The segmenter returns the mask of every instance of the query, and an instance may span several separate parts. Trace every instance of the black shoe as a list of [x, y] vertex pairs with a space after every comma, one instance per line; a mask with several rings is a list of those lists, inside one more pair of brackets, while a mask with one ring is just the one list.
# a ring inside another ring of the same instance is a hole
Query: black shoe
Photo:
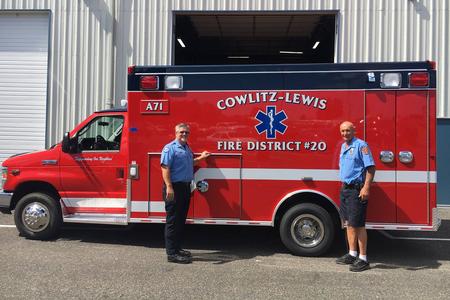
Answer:
[[178, 251], [178, 255], [185, 257], [192, 257], [192, 256], [191, 252], [186, 250], [181, 249], [179, 250]]
[[168, 255], [167, 258], [168, 262], [175, 263], [184, 264], [188, 264], [192, 262], [191, 258], [179, 255], [180, 254], [175, 254], [173, 255]]
[[353, 272], [360, 272], [366, 270], [370, 268], [370, 266], [369, 262], [363, 260], [358, 258], [351, 266], [350, 264], [349, 270]]
[[357, 260], [357, 256], [356, 258], [348, 253], [336, 259], [336, 263], [338, 264], [345, 265], [351, 265]]

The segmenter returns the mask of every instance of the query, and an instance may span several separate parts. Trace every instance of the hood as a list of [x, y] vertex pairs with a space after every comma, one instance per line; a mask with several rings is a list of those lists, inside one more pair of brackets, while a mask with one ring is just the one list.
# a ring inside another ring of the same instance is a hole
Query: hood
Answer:
[[7, 167], [42, 167], [42, 160], [47, 160], [58, 159], [58, 151], [55, 151], [57, 147], [47, 150], [36, 151], [17, 154], [11, 156], [2, 163], [2, 166]]

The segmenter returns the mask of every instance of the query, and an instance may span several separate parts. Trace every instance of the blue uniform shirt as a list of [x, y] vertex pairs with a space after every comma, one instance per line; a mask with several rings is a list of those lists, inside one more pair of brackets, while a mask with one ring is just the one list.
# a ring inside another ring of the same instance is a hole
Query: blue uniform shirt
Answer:
[[161, 159], [160, 164], [168, 167], [170, 171], [171, 182], [191, 182], [193, 179], [193, 154], [188, 145], [184, 145], [180, 144], [176, 139], [170, 143], [164, 146], [161, 155]]
[[344, 142], [341, 147], [339, 164], [340, 170], [339, 172], [341, 181], [348, 184], [355, 183], [364, 183], [365, 177], [365, 171], [367, 167], [375, 165], [372, 155], [368, 146], [366, 142], [354, 137], [348, 146], [346, 142]]

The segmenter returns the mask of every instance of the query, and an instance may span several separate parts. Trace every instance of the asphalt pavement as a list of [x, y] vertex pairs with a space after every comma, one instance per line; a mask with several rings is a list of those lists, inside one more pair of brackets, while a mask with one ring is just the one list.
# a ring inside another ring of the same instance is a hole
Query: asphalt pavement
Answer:
[[194, 262], [189, 265], [170, 264], [166, 260], [162, 224], [125, 226], [66, 225], [58, 238], [51, 241], [34, 241], [20, 237], [13, 225], [12, 215], [0, 215], [0, 299], [7, 299], [312, 299], [416, 299], [420, 298], [439, 299], [448, 299], [450, 294], [450, 209], [441, 213], [444, 219], [440, 230], [435, 233], [409, 233], [389, 232], [390, 239], [383, 232], [369, 231], [369, 257], [372, 269], [361, 273], [350, 273], [347, 266], [336, 265], [334, 259], [347, 251], [342, 235], [337, 238], [331, 250], [323, 257], [312, 258], [292, 256], [283, 246], [276, 231], [272, 228], [260, 227], [215, 226], [191, 225], [187, 226], [185, 247], [193, 252]]

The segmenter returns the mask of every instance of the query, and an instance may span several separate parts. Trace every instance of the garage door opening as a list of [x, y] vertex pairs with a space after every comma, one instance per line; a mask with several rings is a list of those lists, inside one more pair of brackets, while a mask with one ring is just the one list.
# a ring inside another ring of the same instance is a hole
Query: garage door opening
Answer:
[[175, 14], [174, 46], [175, 51], [173, 60], [175, 65], [233, 64], [273, 64], [296, 63], [327, 63], [334, 62], [336, 27], [336, 11], [331, 12], [308, 14], [304, 13], [290, 14], [229, 14], [179, 13]]

